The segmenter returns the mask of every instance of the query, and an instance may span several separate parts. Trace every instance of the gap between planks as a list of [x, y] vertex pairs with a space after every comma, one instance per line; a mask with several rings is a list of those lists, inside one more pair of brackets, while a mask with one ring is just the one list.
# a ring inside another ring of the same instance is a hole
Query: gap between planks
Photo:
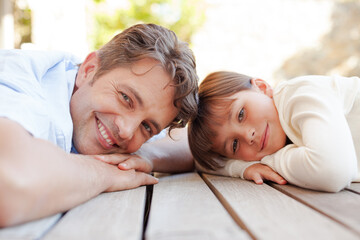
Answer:
[[214, 186], [207, 178], [203, 176], [203, 174], [199, 172], [200, 177], [201, 177], [210, 189], [222, 204], [226, 210], [233, 219], [238, 225], [241, 228], [247, 232], [251, 238], [255, 240], [256, 238], [248, 228], [246, 225], [240, 218], [236, 213], [228, 202], [223, 196]]
[[144, 213], [143, 223], [142, 240], [145, 240], [145, 235], [147, 226], [150, 213], [151, 207], [152, 197], [153, 193], [154, 185], [150, 185], [146, 186], [146, 194], [145, 198], [146, 198], [145, 202], [145, 206]]
[[[265, 183], [268, 185], [282, 193], [305, 205], [306, 206], [318, 212], [323, 215], [339, 224], [347, 229], [352, 232], [358, 235], [359, 233], [349, 226], [340, 220], [328, 214], [322, 210], [318, 208], [313, 204], [296, 196], [296, 195], [282, 188], [281, 185], [278, 185], [274, 183], [269, 183]], [[342, 191], [347, 191], [355, 194], [359, 194], [349, 189], [347, 189], [347, 188]]]

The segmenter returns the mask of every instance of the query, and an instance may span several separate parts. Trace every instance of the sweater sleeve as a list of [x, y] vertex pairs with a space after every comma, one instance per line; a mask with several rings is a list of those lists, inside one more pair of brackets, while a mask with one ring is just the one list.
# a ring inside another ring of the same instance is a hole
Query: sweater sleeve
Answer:
[[342, 104], [335, 92], [328, 91], [322, 88], [310, 87], [301, 92], [296, 91], [284, 93], [286, 97], [280, 100], [283, 104], [279, 103], [280, 109], [278, 107], [281, 123], [286, 133], [294, 143], [288, 145], [271, 155], [264, 157], [260, 162], [269, 166], [280, 174], [290, 183], [306, 188], [323, 191], [336, 192], [346, 187], [357, 174], [357, 162], [355, 150], [348, 124], [343, 113]]
[[224, 167], [214, 171], [206, 169], [202, 167], [198, 164], [196, 163], [195, 165], [197, 170], [201, 171], [201, 172], [224, 176], [237, 177], [244, 179], [243, 175], [246, 169], [250, 166], [257, 163], [260, 163], [260, 161], [246, 161], [235, 159], [230, 159], [228, 160], [227, 160]]

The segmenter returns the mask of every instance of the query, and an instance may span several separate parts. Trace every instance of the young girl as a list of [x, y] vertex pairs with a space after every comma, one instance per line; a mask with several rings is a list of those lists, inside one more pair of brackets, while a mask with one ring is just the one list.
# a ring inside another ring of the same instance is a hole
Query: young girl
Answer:
[[[216, 72], [207, 76], [200, 86], [199, 91], [199, 106], [198, 115], [190, 122], [188, 130], [191, 151], [198, 165], [205, 171], [230, 176], [239, 177], [255, 181], [254, 172], [261, 176], [266, 166], [278, 173], [290, 183], [302, 187], [317, 190], [333, 192], [339, 191], [354, 181], [360, 181], [360, 172], [358, 164], [360, 160], [360, 79], [356, 77], [349, 78], [341, 77], [305, 76], [282, 82], [273, 90], [269, 84], [263, 80], [231, 72]], [[278, 179], [277, 183], [285, 183]]]

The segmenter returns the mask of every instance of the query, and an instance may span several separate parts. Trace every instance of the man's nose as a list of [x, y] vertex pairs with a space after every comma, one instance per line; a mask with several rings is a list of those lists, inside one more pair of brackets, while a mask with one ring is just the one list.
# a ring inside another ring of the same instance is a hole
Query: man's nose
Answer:
[[139, 126], [141, 122], [141, 121], [134, 117], [125, 117], [121, 116], [123, 117], [118, 117], [116, 120], [116, 125], [117, 125], [119, 129], [118, 134], [121, 139], [127, 140], [131, 139], [134, 135], [135, 132]]

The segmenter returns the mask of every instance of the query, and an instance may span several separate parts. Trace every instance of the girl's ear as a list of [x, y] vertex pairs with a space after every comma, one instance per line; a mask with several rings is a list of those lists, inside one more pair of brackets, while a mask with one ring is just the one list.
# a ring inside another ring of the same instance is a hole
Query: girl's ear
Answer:
[[261, 79], [257, 78], [253, 78], [252, 80], [251, 78], [251, 82], [253, 86], [253, 87], [259, 91], [260, 91], [266, 95], [271, 98], [273, 97], [273, 90], [271, 86], [265, 81]]
[[98, 68], [99, 60], [98, 62], [98, 57], [96, 52], [91, 52], [80, 66], [77, 74], [76, 81], [75, 83], [77, 88], [78, 88], [84, 84], [84, 83], [92, 81], [95, 74]]

